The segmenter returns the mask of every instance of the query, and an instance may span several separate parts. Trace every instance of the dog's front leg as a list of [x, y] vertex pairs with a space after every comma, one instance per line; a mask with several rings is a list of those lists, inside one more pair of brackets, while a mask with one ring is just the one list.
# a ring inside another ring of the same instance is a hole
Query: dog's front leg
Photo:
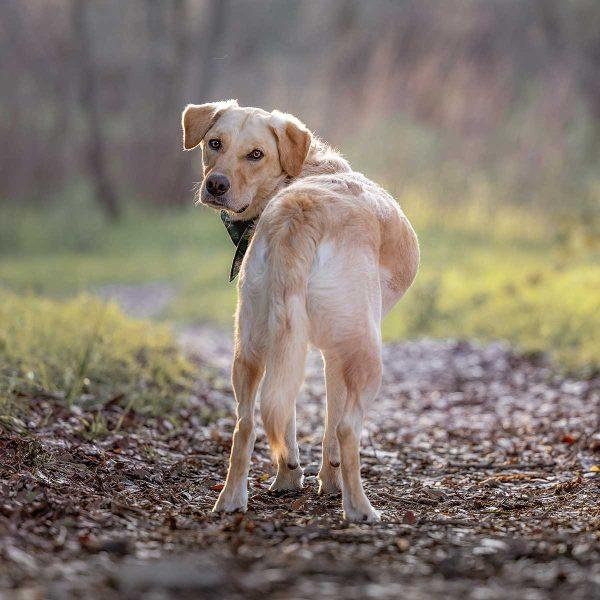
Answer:
[[256, 361], [241, 357], [239, 352], [236, 352], [232, 372], [232, 382], [237, 404], [237, 421], [234, 433], [228, 472], [225, 484], [213, 509], [216, 512], [246, 511], [248, 499], [247, 483], [250, 460], [255, 441], [254, 418], [254, 411], [256, 392], [265, 366]]

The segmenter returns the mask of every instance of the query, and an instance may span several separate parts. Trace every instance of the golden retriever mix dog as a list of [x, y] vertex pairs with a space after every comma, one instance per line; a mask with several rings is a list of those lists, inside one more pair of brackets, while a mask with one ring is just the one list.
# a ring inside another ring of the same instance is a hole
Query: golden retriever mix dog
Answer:
[[213, 509], [220, 512], [245, 511], [248, 503], [247, 478], [255, 438], [254, 409], [257, 390], [262, 379], [261, 404], [262, 421], [278, 468], [271, 490], [299, 490], [304, 482], [296, 436], [296, 398], [303, 381], [308, 342], [321, 350], [325, 366], [327, 408], [319, 480], [319, 493], [341, 493], [345, 519], [372, 522], [381, 519], [364, 493], [360, 472], [360, 440], [364, 414], [377, 394], [382, 374], [380, 321], [409, 288], [417, 273], [420, 252], [415, 232], [394, 199], [380, 187], [352, 169], [346, 160], [312, 135], [296, 117], [276, 111], [270, 113], [257, 108], [239, 107], [235, 100], [186, 106], [182, 118], [185, 150], [202, 147], [204, 178], [198, 194], [200, 202], [221, 211], [225, 224], [240, 230], [231, 238], [237, 243], [241, 231], [248, 247], [240, 240], [236, 257], [241, 262], [232, 381], [237, 407], [237, 419], [226, 482]]

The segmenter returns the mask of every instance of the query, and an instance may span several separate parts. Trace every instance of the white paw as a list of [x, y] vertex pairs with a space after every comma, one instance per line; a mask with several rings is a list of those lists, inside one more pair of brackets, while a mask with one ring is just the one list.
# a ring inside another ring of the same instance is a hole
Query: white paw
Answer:
[[329, 468], [322, 467], [318, 474], [319, 486], [318, 494], [320, 495], [339, 494], [342, 489], [341, 476], [338, 468], [329, 467]]
[[268, 490], [273, 491], [283, 491], [287, 490], [296, 491], [301, 490], [303, 486], [303, 470], [299, 465], [294, 469], [290, 469], [286, 467], [279, 468], [275, 479]]
[[345, 507], [343, 516], [345, 520], [356, 523], [375, 523], [381, 521], [381, 514], [368, 504], [368, 505], [362, 508], [353, 508]]
[[232, 493], [225, 488], [221, 492], [212, 510], [219, 513], [229, 513], [238, 511], [241, 512], [246, 512], [248, 501], [246, 491], [240, 492], [239, 491]]

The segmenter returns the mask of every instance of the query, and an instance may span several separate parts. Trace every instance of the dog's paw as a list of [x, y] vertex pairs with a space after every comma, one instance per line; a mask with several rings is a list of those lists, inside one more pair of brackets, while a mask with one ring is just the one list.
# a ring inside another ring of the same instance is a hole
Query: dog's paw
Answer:
[[247, 506], [248, 502], [247, 497], [247, 493], [229, 493], [225, 488], [219, 496], [212, 510], [213, 512], [220, 513], [245, 512], [247, 511]]
[[287, 467], [279, 468], [275, 479], [269, 488], [270, 491], [297, 491], [302, 489], [303, 485], [303, 470], [299, 465], [292, 469]]
[[344, 519], [350, 522], [357, 523], [375, 523], [381, 521], [381, 514], [377, 511], [371, 508], [371, 511], [344, 511]]
[[335, 468], [330, 466], [331, 467], [322, 467], [318, 475], [319, 486], [318, 493], [320, 495], [336, 495], [340, 493], [342, 489], [341, 477], [339, 468]]
[[375, 523], [381, 521], [381, 514], [372, 507], [368, 501], [367, 502], [358, 506], [352, 506], [344, 504], [344, 509], [343, 516], [345, 520], [356, 523]]

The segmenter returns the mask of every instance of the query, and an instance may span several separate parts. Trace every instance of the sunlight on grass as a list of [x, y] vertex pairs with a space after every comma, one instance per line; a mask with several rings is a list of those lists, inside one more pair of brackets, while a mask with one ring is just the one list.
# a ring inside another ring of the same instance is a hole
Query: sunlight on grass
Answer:
[[113, 304], [106, 304], [92, 297], [83, 295], [63, 302], [2, 292], [0, 298], [0, 409], [18, 408], [19, 399], [38, 396], [54, 398], [68, 406], [79, 404], [88, 408], [99, 408], [110, 401], [117, 401], [140, 412], [156, 414], [169, 410], [191, 384], [193, 369], [180, 352], [167, 326], [129, 319]]
[[599, 364], [598, 349], [600, 345], [600, 314], [598, 307], [600, 288], [600, 256], [598, 242], [589, 231], [572, 229], [569, 236], [564, 236], [560, 226], [547, 217], [521, 208], [507, 207], [494, 209], [482, 202], [442, 208], [422, 201], [417, 194], [407, 192], [402, 203], [419, 233], [422, 252], [421, 269], [414, 286], [405, 299], [393, 310], [384, 323], [384, 337], [389, 340], [422, 335], [483, 339], [506, 339], [526, 351], [546, 351], [566, 369], [591, 368]]

